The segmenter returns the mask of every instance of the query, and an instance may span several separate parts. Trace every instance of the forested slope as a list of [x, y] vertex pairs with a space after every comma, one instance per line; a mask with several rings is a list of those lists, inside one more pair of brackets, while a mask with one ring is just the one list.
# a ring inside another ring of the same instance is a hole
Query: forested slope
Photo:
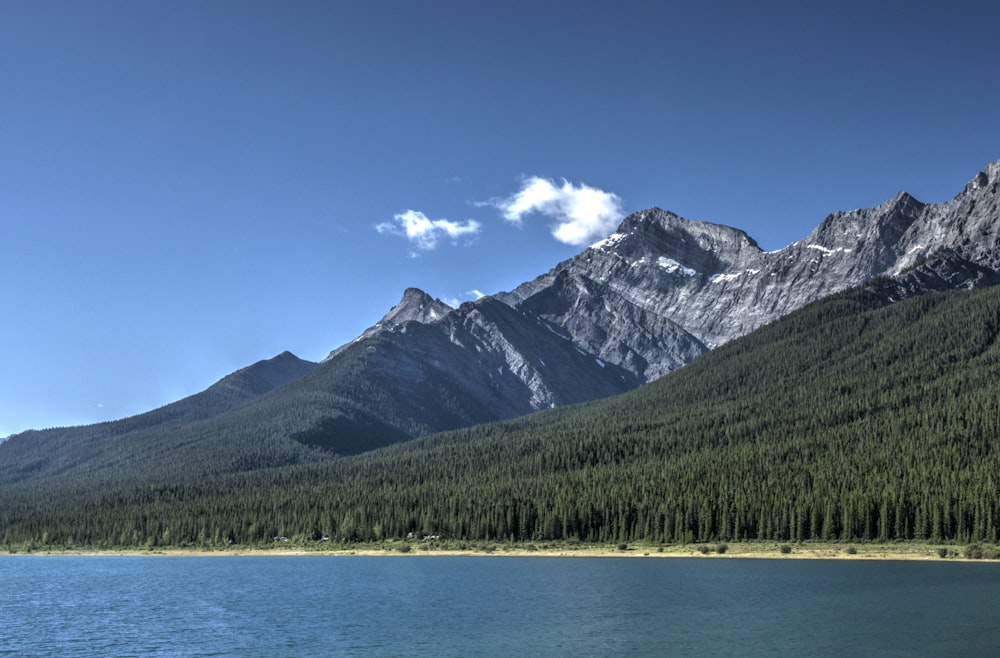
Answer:
[[881, 541], [908, 539], [996, 542], [1000, 516], [1000, 409], [997, 384], [1000, 373], [1000, 288], [926, 295], [888, 306], [877, 282], [818, 302], [710, 353], [686, 367], [651, 384], [615, 398], [425, 438], [349, 458], [183, 483], [156, 483], [101, 491], [0, 493], [0, 543], [39, 542], [61, 545], [259, 544], [279, 534], [304, 539], [322, 534], [345, 541], [401, 537], [412, 531], [474, 540], [699, 541], [743, 539]]
[[[270, 359], [263, 360], [232, 373], [201, 392], [148, 412], [119, 420], [76, 427], [57, 428], [26, 432], [11, 437], [0, 446], [0, 490], [28, 482], [58, 481], [63, 484], [86, 481], [94, 485], [168, 478], [183, 479], [251, 468], [256, 464], [279, 465], [320, 458], [316, 451], [291, 440], [278, 440], [267, 432], [246, 433], [246, 424], [232, 423], [229, 418], [257, 400], [313, 371], [318, 365], [285, 352]], [[216, 428], [230, 428], [228, 436]]]

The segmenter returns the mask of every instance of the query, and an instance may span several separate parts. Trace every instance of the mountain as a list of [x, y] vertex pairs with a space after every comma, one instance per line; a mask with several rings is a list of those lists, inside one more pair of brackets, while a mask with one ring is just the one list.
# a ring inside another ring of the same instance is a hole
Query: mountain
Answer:
[[[708, 352], [829, 294], [878, 278], [877, 292], [890, 302], [938, 290], [979, 288], [1000, 283], [1000, 161], [988, 165], [950, 202], [928, 205], [903, 192], [878, 207], [830, 214], [807, 238], [777, 251], [765, 252], [744, 231], [708, 222], [687, 220], [657, 207], [628, 216], [613, 234], [517, 288], [452, 308], [414, 288], [376, 324], [314, 366], [303, 367], [301, 375], [265, 384], [228, 404], [206, 403], [210, 413], [167, 413], [177, 422], [168, 425], [157, 412], [95, 428], [73, 428], [42, 434], [52, 447], [76, 456], [80, 436], [96, 442], [90, 452], [109, 455], [154, 442], [165, 456], [170, 445], [208, 454], [195, 470], [224, 472], [357, 453], [429, 433], [524, 415], [533, 411], [607, 397], [658, 379]], [[40, 433], [28, 433], [0, 445], [0, 461], [11, 461], [26, 442], [38, 443]], [[6, 468], [26, 472], [44, 468], [33, 463]], [[118, 468], [112, 457], [104, 457], [106, 469]]]
[[[11, 437], [0, 446], [0, 487], [26, 480], [43, 480], [54, 477], [71, 478], [96, 474], [101, 477], [126, 474], [129, 469], [146, 474], [157, 472], [179, 476], [184, 469], [191, 469], [191, 476], [202, 474], [203, 469], [191, 466], [201, 456], [204, 464], [213, 464], [218, 461], [215, 442], [208, 440], [212, 421], [256, 400], [279, 387], [298, 380], [316, 368], [317, 364], [300, 359], [288, 351], [275, 357], [243, 368], [225, 377], [204, 391], [146, 413], [121, 420], [79, 427], [59, 428], [25, 432]], [[283, 446], [270, 445], [267, 452], [278, 463], [298, 461], [307, 451], [297, 442], [289, 441]], [[240, 454], [259, 449], [252, 440], [237, 447], [224, 449], [227, 455]]]
[[[918, 282], [928, 278], [928, 289], [973, 287], [995, 283], [1000, 263], [1000, 212], [997, 190], [1000, 180], [1000, 162], [994, 162], [950, 202], [943, 204], [923, 204], [904, 192], [878, 207], [831, 214], [805, 239], [773, 252], [764, 252], [743, 231], [705, 222], [690, 221], [656, 208], [628, 216], [615, 233], [537, 279], [498, 297], [514, 307], [534, 312], [595, 356], [624, 367], [648, 382], [690, 361], [689, 354], [717, 347], [810, 302], [878, 276], [899, 277], [917, 270], [904, 288], [915, 294], [925, 291]], [[933, 258], [948, 258], [948, 265], [925, 266]], [[689, 349], [675, 351], [678, 344]]]
[[426, 437], [347, 458], [178, 482], [144, 482], [65, 494], [51, 487], [38, 494], [0, 490], [0, 544], [19, 549], [33, 545], [117, 547], [271, 545], [279, 534], [305, 544], [325, 535], [340, 542], [398, 540], [411, 533], [440, 535], [454, 543], [578, 541], [666, 543], [744, 540], [874, 542], [905, 540], [995, 543], [1000, 537], [1000, 416], [997, 412], [996, 382], [1000, 372], [1000, 287], [922, 295], [894, 304], [887, 299], [882, 279], [814, 303], [715, 350], [685, 368], [619, 396]]
[[[429, 394], [413, 414], [392, 423], [410, 436], [481, 422], [517, 416], [531, 411], [613, 395], [670, 373], [701, 355], [813, 301], [877, 277], [885, 279], [879, 291], [892, 301], [931, 291], [980, 287], [1000, 283], [1000, 162], [991, 163], [952, 200], [942, 204], [924, 204], [904, 192], [878, 207], [831, 214], [805, 239], [773, 252], [764, 252], [745, 232], [717, 224], [689, 220], [656, 208], [627, 216], [616, 232], [539, 277], [512, 290], [449, 309], [419, 290], [409, 289], [400, 304], [349, 346], [369, 353], [353, 375], [355, 384], [392, 379], [382, 390], [392, 398], [450, 385], [449, 393], [464, 401], [458, 411]], [[332, 367], [348, 353], [342, 347], [326, 357], [319, 370]], [[327, 445], [338, 445], [336, 426], [327, 427]]]

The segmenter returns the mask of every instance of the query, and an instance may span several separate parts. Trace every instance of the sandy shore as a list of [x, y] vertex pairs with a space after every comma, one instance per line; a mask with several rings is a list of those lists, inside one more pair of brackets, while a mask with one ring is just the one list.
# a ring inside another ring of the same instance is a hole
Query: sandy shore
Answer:
[[[168, 548], [145, 550], [38, 549], [31, 551], [11, 549], [4, 552], [11, 555], [176, 556], [222, 557], [231, 556], [397, 556], [427, 557], [431, 556], [552, 557], [677, 558], [720, 559], [810, 559], [966, 561], [964, 546], [946, 546], [917, 543], [861, 544], [751, 542], [656, 546], [632, 545], [623, 550], [614, 545], [570, 544], [511, 545], [501, 544], [490, 547], [476, 546], [465, 549], [419, 542], [405, 543], [400, 541], [382, 544], [342, 546], [332, 545], [249, 548], [238, 547], [215, 549]], [[942, 549], [948, 553], [945, 558], [939, 554]]]

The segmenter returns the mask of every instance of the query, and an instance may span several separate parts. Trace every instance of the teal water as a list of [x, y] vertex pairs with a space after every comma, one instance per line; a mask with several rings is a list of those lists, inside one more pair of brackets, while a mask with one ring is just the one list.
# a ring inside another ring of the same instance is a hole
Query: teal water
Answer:
[[0, 656], [798, 656], [1000, 656], [1000, 564], [781, 560], [510, 557], [358, 556], [126, 557], [0, 556]]

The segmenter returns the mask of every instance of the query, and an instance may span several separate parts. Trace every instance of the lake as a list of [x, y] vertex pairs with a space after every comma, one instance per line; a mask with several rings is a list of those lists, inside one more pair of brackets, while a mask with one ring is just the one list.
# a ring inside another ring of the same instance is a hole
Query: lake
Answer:
[[0, 556], [0, 656], [806, 656], [1000, 656], [1000, 565], [983, 563], [722, 559], [668, 559], [522, 557], [346, 556], [147, 557], [143, 556]]

